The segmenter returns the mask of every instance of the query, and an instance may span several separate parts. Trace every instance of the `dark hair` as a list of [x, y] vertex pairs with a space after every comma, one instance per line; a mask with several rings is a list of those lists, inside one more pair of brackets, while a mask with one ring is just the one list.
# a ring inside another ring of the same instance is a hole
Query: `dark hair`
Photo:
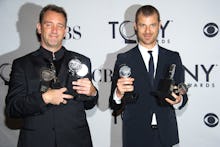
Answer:
[[160, 15], [158, 10], [154, 7], [150, 5], [145, 5], [141, 7], [137, 10], [135, 18], [135, 20], [136, 24], [138, 20], [138, 16], [141, 14], [143, 14], [145, 16], [149, 16], [155, 14], [157, 14], [158, 18], [158, 21], [160, 21]]
[[66, 26], [67, 22], [67, 15], [64, 9], [61, 7], [51, 4], [50, 4], [46, 6], [41, 10], [39, 18], [39, 22], [42, 23], [44, 15], [46, 12], [47, 11], [52, 10], [50, 11], [55, 11], [55, 12], [63, 14], [64, 17], [66, 22], [65, 23]]

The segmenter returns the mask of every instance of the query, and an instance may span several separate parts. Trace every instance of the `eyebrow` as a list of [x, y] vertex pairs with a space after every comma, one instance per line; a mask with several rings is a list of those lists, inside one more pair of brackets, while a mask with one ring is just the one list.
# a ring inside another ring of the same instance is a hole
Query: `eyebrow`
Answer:
[[[51, 21], [44, 21], [43, 24], [48, 23], [54, 23]], [[58, 22], [57, 24], [64, 26], [66, 25], [62, 23], [60, 23]]]

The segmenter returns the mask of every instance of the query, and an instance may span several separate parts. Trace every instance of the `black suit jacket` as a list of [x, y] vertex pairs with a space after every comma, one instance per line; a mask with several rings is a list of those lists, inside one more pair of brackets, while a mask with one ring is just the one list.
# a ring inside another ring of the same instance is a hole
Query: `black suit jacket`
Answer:
[[[158, 60], [155, 78], [154, 83], [154, 87], [150, 82], [150, 78], [149, 76], [140, 52], [137, 45], [136, 47], [124, 53], [118, 55], [115, 65], [114, 72], [112, 80], [112, 88], [111, 95], [109, 100], [111, 108], [116, 111], [123, 108], [122, 118], [123, 120], [123, 147], [138, 147], [151, 146], [152, 134], [151, 122], [152, 120], [152, 114], [156, 112], [156, 118], [160, 136], [162, 141], [164, 145], [168, 146], [173, 145], [179, 142], [177, 125], [175, 111], [173, 107], [167, 104], [163, 105], [158, 103], [158, 99], [154, 97], [151, 93], [156, 90], [160, 79], [167, 77], [167, 71], [171, 64], [176, 64], [176, 71], [174, 77], [176, 84], [184, 82], [184, 72], [182, 64], [180, 57], [178, 53], [166, 49], [159, 46], [159, 51]], [[131, 75], [134, 79], [134, 91], [138, 96], [138, 100], [134, 103], [128, 103], [123, 106], [123, 104], [116, 104], [113, 98], [113, 94], [116, 87], [117, 80], [119, 77], [118, 72], [121, 64], [127, 64], [131, 69]], [[181, 108], [185, 105], [188, 98], [185, 94]]]
[[[21, 129], [18, 143], [18, 147], [87, 147], [91, 147], [92, 143], [89, 129], [86, 117], [85, 109], [91, 109], [96, 105], [98, 96], [94, 97], [90, 97], [88, 101], [80, 101], [75, 99], [68, 100], [67, 104], [62, 104], [57, 106], [49, 104], [50, 105], [46, 105], [43, 101], [40, 90], [41, 84], [40, 70], [48, 66], [48, 62], [43, 57], [43, 53], [44, 49], [40, 48], [40, 49], [27, 55], [17, 59], [13, 63], [10, 78], [8, 94], [6, 98], [6, 113], [11, 117], [24, 118], [24, 124]], [[91, 81], [91, 66], [90, 59], [82, 55], [75, 52], [68, 51], [63, 46], [62, 50], [64, 54], [58, 75], [58, 78], [60, 82], [60, 87], [68, 87], [68, 94], [73, 94], [71, 82], [74, 78], [70, 76], [68, 69], [68, 63], [72, 58], [77, 58], [87, 65], [89, 69], [89, 73], [87, 76]]]

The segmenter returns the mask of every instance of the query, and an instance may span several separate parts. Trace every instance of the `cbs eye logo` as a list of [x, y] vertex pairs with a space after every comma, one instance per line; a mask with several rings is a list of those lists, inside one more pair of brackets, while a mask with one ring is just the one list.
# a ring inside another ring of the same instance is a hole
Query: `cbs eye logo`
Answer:
[[213, 37], [217, 35], [219, 31], [219, 30], [218, 26], [214, 23], [209, 23], [205, 25], [203, 29], [204, 34], [208, 37]]
[[205, 115], [204, 118], [204, 122], [207, 126], [212, 127], [214, 127], [218, 125], [219, 121], [219, 119], [217, 115], [213, 113], [209, 113]]

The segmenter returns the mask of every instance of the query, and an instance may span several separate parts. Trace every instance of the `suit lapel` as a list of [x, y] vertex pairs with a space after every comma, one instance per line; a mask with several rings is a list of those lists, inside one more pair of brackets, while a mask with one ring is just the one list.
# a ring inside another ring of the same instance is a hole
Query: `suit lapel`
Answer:
[[44, 60], [41, 54], [40, 55], [40, 50], [38, 50], [32, 54], [34, 56], [31, 56], [30, 61], [32, 61], [32, 63], [31, 67], [34, 67], [34, 71], [29, 71], [34, 73], [30, 74], [30, 75], [34, 75], [40, 79], [40, 75], [41, 77], [40, 73], [43, 68], [49, 68], [50, 64]]
[[134, 53], [132, 56], [133, 57], [129, 59], [133, 59], [132, 62], [134, 63], [134, 67], [139, 67], [136, 69], [146, 69], [142, 71], [144, 72], [143, 73], [144, 75], [148, 75], [148, 72], [145, 64], [142, 56], [139, 49], [138, 48], [137, 46]]
[[59, 73], [58, 74], [58, 79], [60, 80], [60, 84], [63, 86], [67, 85], [66, 84], [67, 79], [69, 74], [68, 67], [68, 63], [70, 59], [70, 57], [68, 53], [69, 52], [65, 50], [64, 55], [63, 61], [62, 61]]
[[134, 54], [131, 56], [133, 57], [128, 59], [134, 59], [131, 61], [135, 64], [132, 66], [136, 67], [134, 69], [138, 71], [131, 71], [137, 74], [136, 75], [140, 76], [143, 79], [147, 79], [145, 80], [149, 82], [147, 82], [150, 86], [151, 88], [152, 86], [152, 84], [150, 82], [150, 76], [146, 67], [147, 66], [149, 65], [145, 65], [145, 63], [138, 47], [136, 47]]
[[155, 78], [155, 83], [158, 83], [161, 78], [161, 76], [164, 72], [164, 67], [167, 61], [166, 62], [167, 58], [164, 54], [165, 54], [163, 49], [159, 46], [158, 60], [157, 65], [156, 73]]

